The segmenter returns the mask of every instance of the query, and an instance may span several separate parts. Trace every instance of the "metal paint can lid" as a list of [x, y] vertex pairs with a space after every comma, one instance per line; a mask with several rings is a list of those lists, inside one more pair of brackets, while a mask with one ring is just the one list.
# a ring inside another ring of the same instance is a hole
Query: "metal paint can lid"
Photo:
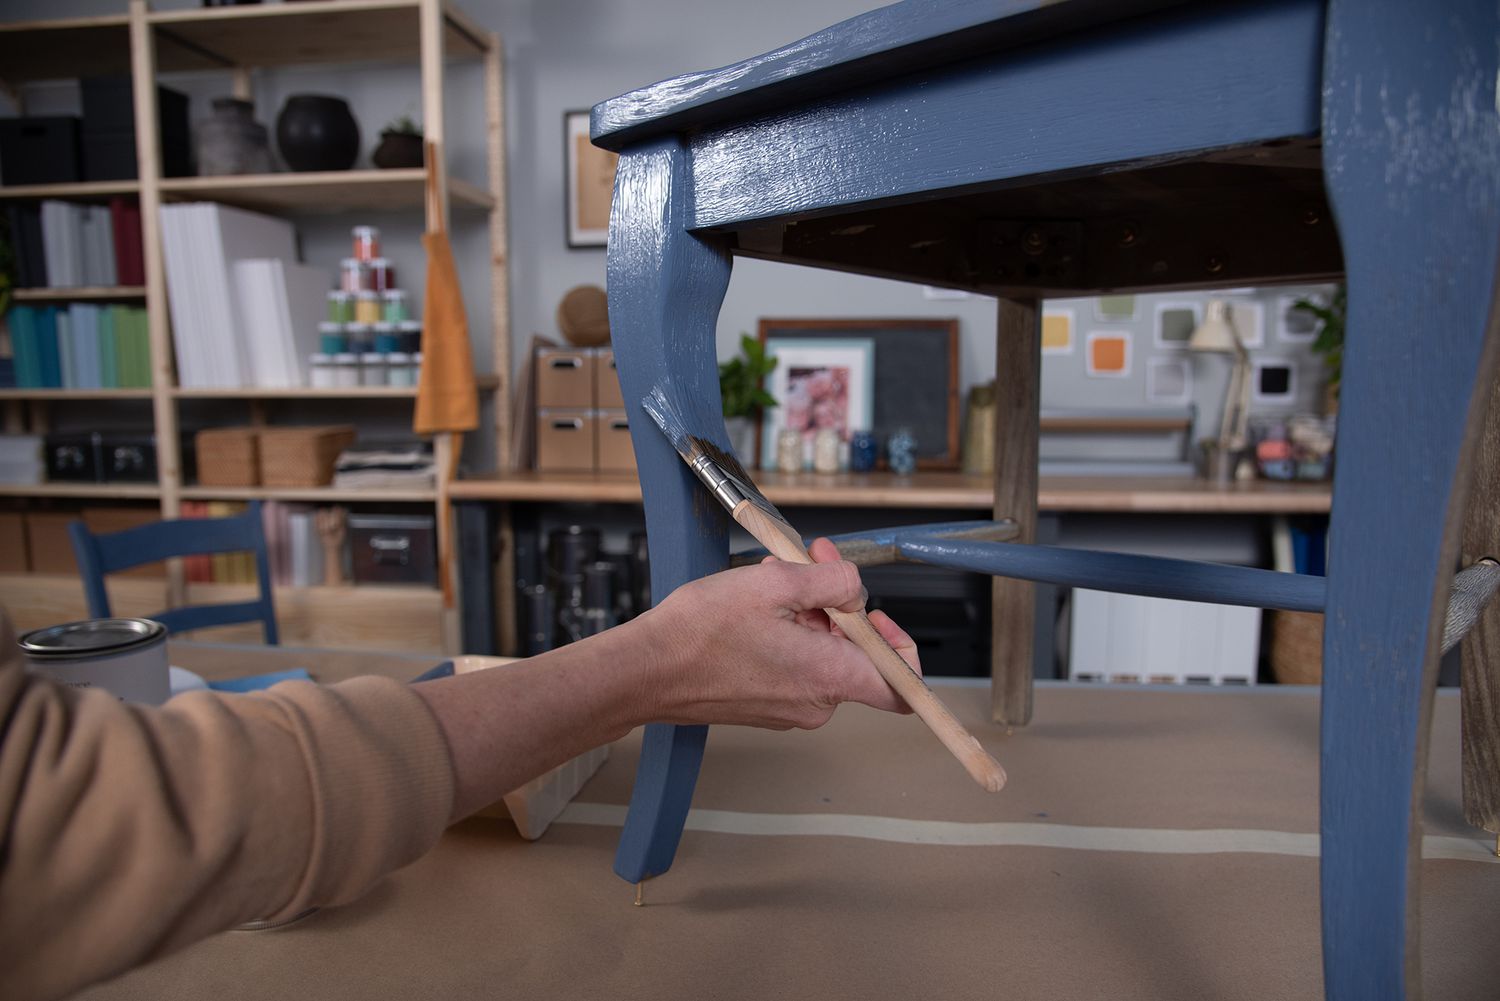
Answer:
[[161, 622], [138, 618], [107, 618], [66, 623], [31, 631], [20, 637], [18, 645], [28, 657], [41, 660], [73, 660], [115, 655], [165, 640], [166, 628]]

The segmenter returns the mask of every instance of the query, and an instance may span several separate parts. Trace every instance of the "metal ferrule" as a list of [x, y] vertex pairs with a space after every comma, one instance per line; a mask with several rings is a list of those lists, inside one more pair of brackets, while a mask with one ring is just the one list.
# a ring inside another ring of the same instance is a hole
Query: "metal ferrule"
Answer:
[[712, 458], [704, 454], [699, 454], [691, 464], [692, 471], [709, 489], [726, 509], [732, 512], [740, 503], [748, 499], [738, 488], [733, 481]]

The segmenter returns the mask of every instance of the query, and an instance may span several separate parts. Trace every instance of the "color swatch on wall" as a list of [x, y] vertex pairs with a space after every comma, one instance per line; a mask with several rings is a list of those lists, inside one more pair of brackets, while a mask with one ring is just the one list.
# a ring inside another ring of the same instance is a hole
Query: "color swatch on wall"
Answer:
[[1128, 332], [1106, 331], [1091, 331], [1087, 338], [1087, 375], [1094, 377], [1109, 377], [1120, 378], [1127, 377], [1130, 372], [1130, 353], [1131, 337]]
[[1074, 346], [1073, 330], [1074, 326], [1074, 313], [1069, 310], [1048, 310], [1043, 313], [1041, 328], [1041, 345], [1044, 354], [1069, 354], [1073, 352]]
[[1196, 303], [1186, 302], [1163, 302], [1156, 305], [1155, 343], [1157, 347], [1171, 349], [1185, 349], [1201, 319], [1199, 307]]
[[1258, 348], [1264, 345], [1264, 311], [1261, 303], [1243, 299], [1229, 300], [1229, 322], [1238, 335], [1243, 346], [1247, 348]]
[[1278, 339], [1286, 342], [1301, 343], [1310, 342], [1315, 337], [1319, 322], [1314, 314], [1309, 311], [1296, 308], [1296, 304], [1301, 297], [1293, 296], [1279, 296], [1276, 301], [1278, 316]]
[[1184, 358], [1153, 358], [1148, 361], [1146, 393], [1148, 403], [1180, 405], [1191, 402], [1192, 386], [1192, 370], [1189, 361]]
[[1095, 314], [1097, 319], [1101, 321], [1127, 321], [1134, 318], [1136, 309], [1136, 295], [1108, 295], [1095, 298]]
[[1289, 405], [1295, 401], [1296, 379], [1296, 366], [1287, 359], [1258, 358], [1253, 361], [1252, 384], [1252, 394], [1254, 403]]

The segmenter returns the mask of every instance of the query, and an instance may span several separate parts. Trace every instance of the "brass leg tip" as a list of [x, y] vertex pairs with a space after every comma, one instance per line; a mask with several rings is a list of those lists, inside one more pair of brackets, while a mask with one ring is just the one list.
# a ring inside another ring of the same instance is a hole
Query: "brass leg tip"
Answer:
[[636, 885], [636, 892], [633, 906], [640, 907], [644, 906], [643, 897], [643, 883], [639, 881]]

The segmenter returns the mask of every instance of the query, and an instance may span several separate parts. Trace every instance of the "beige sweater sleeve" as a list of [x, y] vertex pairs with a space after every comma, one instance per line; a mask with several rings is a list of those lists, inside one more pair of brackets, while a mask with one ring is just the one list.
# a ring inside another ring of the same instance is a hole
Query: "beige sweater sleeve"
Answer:
[[159, 708], [130, 707], [97, 690], [77, 691], [39, 680], [0, 650], [0, 832], [0, 996], [31, 999], [57, 998], [211, 934], [251, 920], [291, 916], [311, 906], [340, 904], [356, 898], [382, 876], [424, 854], [440, 836], [452, 808], [454, 789], [450, 756], [438, 724], [423, 701], [403, 683], [368, 677], [326, 688], [298, 681], [250, 695], [186, 694]]

